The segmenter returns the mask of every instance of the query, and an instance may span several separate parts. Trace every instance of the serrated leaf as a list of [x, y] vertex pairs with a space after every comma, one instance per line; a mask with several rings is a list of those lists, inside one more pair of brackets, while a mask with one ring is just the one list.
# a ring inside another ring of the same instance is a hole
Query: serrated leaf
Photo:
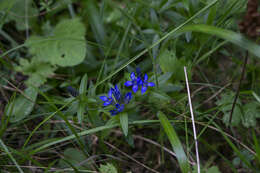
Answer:
[[85, 32], [85, 28], [78, 18], [74, 19], [68, 19], [61, 22], [55, 27], [54, 32], [54, 36], [50, 37], [31, 36], [26, 42], [29, 48], [30, 53], [34, 55], [41, 61], [48, 62], [53, 65], [57, 65], [65, 67], [68, 66], [72, 66], [76, 65], [80, 63], [84, 60], [86, 53], [86, 43], [84, 38]]
[[128, 134], [128, 114], [127, 113], [123, 113], [119, 115], [120, 117], [119, 116], [120, 120], [120, 124], [124, 134], [126, 137]]
[[163, 113], [159, 111], [157, 114], [157, 115], [164, 130], [171, 144], [173, 149], [176, 154], [177, 159], [179, 163], [182, 173], [187, 173], [190, 171], [190, 167], [188, 162], [187, 157], [184, 151], [181, 143], [176, 132], [171, 124], [167, 118]]
[[103, 173], [117, 173], [117, 171], [115, 167], [111, 164], [110, 163], [106, 163], [106, 165], [102, 165], [102, 163], [99, 169], [100, 172]]
[[[234, 93], [224, 93], [221, 95], [221, 99], [216, 102], [216, 104], [221, 108], [219, 108], [224, 114], [222, 121], [227, 125], [229, 124], [230, 112], [232, 108], [232, 106], [234, 99]], [[243, 115], [239, 106], [241, 103], [240, 99], [238, 98], [234, 109], [232, 118], [231, 125], [236, 126], [240, 123], [243, 116]]]
[[11, 116], [10, 117], [10, 122], [12, 122], [12, 123], [20, 121], [25, 118], [30, 114], [33, 109], [38, 93], [36, 89], [31, 87], [29, 87], [24, 91], [24, 95], [26, 96], [21, 95], [10, 103], [7, 108], [7, 115]]
[[47, 76], [48, 78], [51, 74], [52, 75], [56, 68], [52, 66], [48, 63], [38, 61], [35, 57], [30, 61], [26, 60], [28, 59], [21, 58], [19, 62], [20, 65], [15, 68], [17, 72], [18, 71], [21, 72], [24, 74], [29, 76], [28, 80], [26, 82], [27, 86], [33, 85], [33, 86], [37, 87], [41, 85], [46, 82]]
[[256, 120], [257, 122], [256, 118], [258, 118], [260, 113], [260, 112], [257, 108], [260, 106], [255, 102], [251, 102], [243, 106], [244, 116], [244, 118], [242, 122], [245, 127], [255, 127], [256, 125]]

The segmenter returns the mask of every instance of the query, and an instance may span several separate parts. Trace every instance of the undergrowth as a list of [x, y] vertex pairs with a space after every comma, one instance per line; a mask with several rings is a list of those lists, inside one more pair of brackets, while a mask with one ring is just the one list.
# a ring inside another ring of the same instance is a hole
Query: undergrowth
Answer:
[[[260, 172], [259, 120], [260, 116], [260, 47], [258, 43], [260, 21], [257, 11], [258, 3], [253, 0], [150, 0], [123, 1], [111, 0], [97, 1], [83, 0], [0, 0], [0, 172], [81, 172], [122, 173], [175, 172], [190, 173], [203, 172], [207, 173], [234, 172], [241, 173]], [[185, 78], [184, 66], [188, 70]], [[243, 61], [248, 53], [248, 61]]]

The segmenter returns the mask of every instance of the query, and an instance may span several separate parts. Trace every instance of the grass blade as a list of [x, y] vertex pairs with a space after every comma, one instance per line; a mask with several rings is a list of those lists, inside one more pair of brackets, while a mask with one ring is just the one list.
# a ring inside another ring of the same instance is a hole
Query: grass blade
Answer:
[[1, 138], [0, 140], [0, 145], [1, 145], [3, 149], [7, 154], [13, 162], [19, 171], [21, 173], [25, 173], [23, 171], [18, 164], [12, 155], [9, 151], [8, 149], [2, 140]]
[[220, 28], [213, 26], [202, 24], [198, 24], [194, 25], [187, 25], [183, 27], [178, 31], [181, 33], [189, 32], [189, 31], [206, 33], [208, 34], [215, 35], [232, 43], [242, 48], [247, 50], [251, 53], [255, 55], [256, 57], [260, 58], [260, 46], [255, 43], [254, 42], [247, 39], [247, 38], [240, 34], [232, 31], [230, 30]]
[[164, 129], [168, 137], [173, 149], [176, 154], [177, 159], [180, 165], [181, 171], [184, 173], [188, 173], [190, 170], [190, 168], [187, 157], [184, 151], [181, 143], [179, 139], [177, 134], [171, 124], [167, 118], [162, 112], [158, 112], [157, 115], [160, 121], [160, 122]]

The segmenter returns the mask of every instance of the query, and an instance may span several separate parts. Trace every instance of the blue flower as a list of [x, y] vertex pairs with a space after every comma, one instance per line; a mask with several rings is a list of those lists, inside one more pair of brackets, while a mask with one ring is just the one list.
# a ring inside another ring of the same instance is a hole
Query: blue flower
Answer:
[[127, 81], [125, 82], [125, 86], [129, 87], [132, 86], [132, 90], [136, 93], [138, 90], [140, 86], [141, 88], [141, 92], [142, 94], [145, 93], [148, 87], [153, 87], [156, 85], [152, 82], [148, 82], [148, 76], [149, 75], [145, 74], [142, 80], [142, 75], [140, 69], [138, 68], [136, 68], [136, 75], [133, 71], [130, 75], [131, 81]]
[[104, 100], [103, 106], [108, 106], [112, 104], [113, 103], [112, 92], [112, 88], [111, 88], [108, 93], [108, 96], [100, 96], [100, 98], [103, 102]]
[[144, 78], [142, 82], [142, 86], [141, 91], [142, 94], [145, 93], [148, 87], [153, 87], [156, 85], [152, 82], [148, 82], [148, 75], [146, 74], [145, 73]]
[[109, 91], [108, 96], [100, 96], [100, 98], [103, 102], [104, 100], [103, 106], [107, 106], [112, 105], [116, 108], [112, 110], [110, 110], [110, 112], [112, 116], [117, 114], [123, 111], [124, 109], [124, 105], [129, 103], [132, 98], [132, 93], [130, 92], [126, 93], [124, 98], [121, 97], [121, 95], [120, 91], [117, 86], [116, 84], [115, 87], [116, 88], [111, 88]]
[[125, 82], [125, 86], [129, 87], [132, 86], [132, 90], [136, 93], [138, 91], [139, 87], [142, 83], [141, 77], [137, 75], [137, 77], [133, 71], [130, 76], [131, 80], [132, 81], [127, 81]]

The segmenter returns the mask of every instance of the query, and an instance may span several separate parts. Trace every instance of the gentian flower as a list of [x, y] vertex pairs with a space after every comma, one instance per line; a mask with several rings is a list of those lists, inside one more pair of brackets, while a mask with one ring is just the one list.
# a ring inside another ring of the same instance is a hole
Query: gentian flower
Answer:
[[132, 86], [132, 90], [136, 93], [138, 90], [140, 85], [142, 84], [141, 77], [137, 75], [137, 77], [133, 71], [130, 76], [131, 80], [132, 81], [127, 81], [125, 82], [125, 86], [129, 87]]
[[100, 98], [103, 102], [104, 100], [103, 106], [107, 106], [112, 105], [116, 108], [112, 110], [110, 110], [110, 112], [112, 116], [117, 114], [123, 111], [124, 109], [124, 105], [129, 103], [132, 98], [132, 93], [130, 92], [126, 93], [124, 98], [121, 97], [121, 95], [120, 91], [117, 86], [116, 84], [115, 87], [116, 88], [111, 88], [109, 91], [108, 96], [100, 96]]
[[144, 78], [142, 82], [142, 86], [141, 91], [142, 94], [145, 93], [148, 87], [153, 87], [156, 85], [152, 82], [148, 82], [148, 75], [146, 74], [145, 73]]
[[149, 75], [145, 74], [142, 80], [142, 75], [140, 69], [141, 68], [136, 68], [136, 75], [133, 71], [130, 76], [131, 80], [132, 81], [127, 81], [125, 82], [125, 86], [129, 87], [132, 86], [132, 90], [136, 93], [138, 90], [140, 86], [141, 88], [141, 92], [142, 94], [145, 93], [148, 87], [153, 87], [156, 85], [152, 82], [148, 82], [148, 76]]
[[103, 102], [104, 100], [103, 106], [108, 106], [112, 104], [113, 103], [112, 92], [113, 92], [112, 89], [113, 88], [111, 88], [108, 93], [108, 96], [100, 96], [100, 98]]

